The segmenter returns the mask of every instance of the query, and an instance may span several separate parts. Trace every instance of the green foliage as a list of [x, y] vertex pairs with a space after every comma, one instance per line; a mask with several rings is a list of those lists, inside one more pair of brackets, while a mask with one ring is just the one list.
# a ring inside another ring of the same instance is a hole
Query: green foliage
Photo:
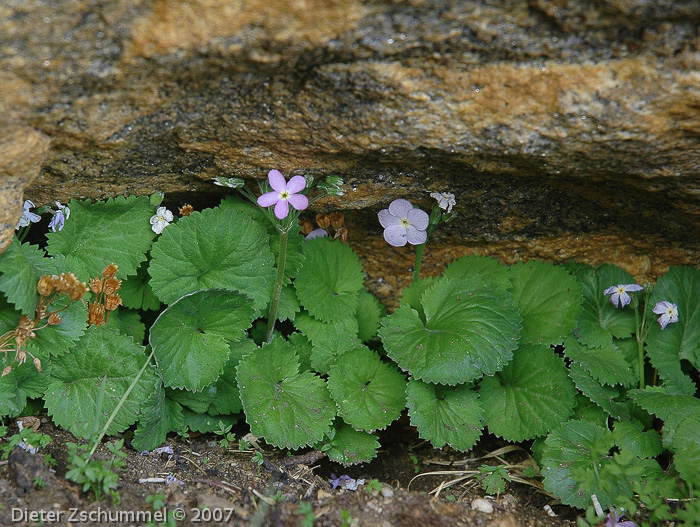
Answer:
[[483, 465], [478, 468], [479, 474], [476, 475], [476, 479], [480, 482], [484, 491], [488, 494], [494, 494], [499, 495], [505, 491], [506, 482], [510, 482], [511, 480], [508, 470], [502, 465], [493, 466], [487, 465]]
[[21, 243], [14, 237], [11, 242], [0, 256], [0, 291], [6, 295], [8, 301], [16, 306], [21, 313], [27, 315], [33, 315], [39, 301], [39, 295], [36, 288], [37, 283], [41, 275], [47, 273], [51, 267], [45, 256], [44, 251], [37, 246]]
[[318, 442], [329, 429], [335, 414], [335, 405], [328, 392], [325, 382], [310, 372], [299, 372], [299, 361], [291, 345], [282, 339], [278, 338], [260, 349], [243, 357], [238, 366], [237, 379], [246, 418], [253, 434], [265, 438], [268, 443], [283, 448], [298, 448]]
[[383, 320], [379, 333], [388, 355], [415, 378], [428, 382], [453, 385], [473, 381], [485, 375], [492, 375], [512, 359], [512, 351], [517, 345], [520, 318], [516, 307], [507, 293], [487, 287], [477, 275], [455, 281], [445, 278], [438, 280], [422, 294], [421, 300], [425, 321], [422, 320], [418, 312], [407, 305], [402, 306]]
[[124, 440], [120, 439], [113, 443], [107, 443], [107, 449], [111, 455], [108, 460], [98, 459], [92, 459], [87, 451], [88, 445], [78, 445], [74, 443], [67, 443], [68, 453], [68, 469], [65, 476], [68, 480], [72, 481], [82, 486], [82, 492], [92, 491], [94, 500], [100, 501], [106, 496], [110, 496], [114, 507], [120, 503], [120, 495], [118, 491], [118, 475], [116, 471], [123, 470], [126, 466], [126, 453], [122, 452]]
[[321, 444], [320, 449], [325, 452], [330, 460], [347, 466], [355, 464], [368, 462], [376, 457], [380, 445], [376, 435], [366, 432], [357, 430], [341, 421], [334, 426], [327, 434], [326, 438]]
[[3, 454], [0, 458], [4, 460], [8, 459], [9, 455], [15, 447], [20, 446], [28, 450], [34, 449], [38, 450], [43, 448], [50, 443], [51, 443], [52, 439], [50, 435], [40, 433], [29, 427], [23, 427], [18, 433], [14, 434], [1, 444], [0, 445], [0, 450]]

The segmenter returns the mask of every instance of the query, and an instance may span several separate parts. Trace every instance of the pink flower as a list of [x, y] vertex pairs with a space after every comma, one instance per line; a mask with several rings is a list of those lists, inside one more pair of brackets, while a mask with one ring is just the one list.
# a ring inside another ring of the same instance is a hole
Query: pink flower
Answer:
[[298, 211], [308, 208], [308, 197], [298, 193], [304, 189], [306, 185], [306, 181], [304, 177], [300, 176], [294, 176], [287, 183], [283, 175], [277, 170], [272, 169], [268, 174], [269, 183], [273, 190], [260, 196], [256, 202], [262, 207], [268, 207], [275, 205], [274, 214], [279, 219], [283, 219], [287, 217], [289, 213], [289, 204]]

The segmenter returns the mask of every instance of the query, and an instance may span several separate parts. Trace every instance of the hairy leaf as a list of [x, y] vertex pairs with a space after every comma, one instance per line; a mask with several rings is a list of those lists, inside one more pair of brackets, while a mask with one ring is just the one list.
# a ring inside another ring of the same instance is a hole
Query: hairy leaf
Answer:
[[350, 426], [341, 422], [328, 434], [332, 437], [320, 448], [325, 452], [331, 461], [347, 466], [360, 463], [366, 463], [376, 457], [380, 445], [376, 435], [366, 432], [356, 430]]

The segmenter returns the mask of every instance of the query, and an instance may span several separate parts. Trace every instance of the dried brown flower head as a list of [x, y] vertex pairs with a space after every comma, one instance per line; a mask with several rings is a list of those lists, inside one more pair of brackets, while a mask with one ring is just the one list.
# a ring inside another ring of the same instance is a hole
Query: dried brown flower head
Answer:
[[329, 215], [331, 225], [336, 229], [340, 229], [339, 228], [344, 226], [344, 214], [340, 212], [334, 212]]
[[62, 320], [62, 316], [58, 313], [54, 312], [49, 316], [47, 321], [48, 325], [59, 325]]
[[326, 229], [330, 226], [331, 222], [330, 217], [325, 214], [321, 213], [316, 215], [316, 221], [320, 228]]
[[104, 280], [103, 288], [103, 292], [108, 295], [114, 294], [120, 289], [122, 281], [113, 277]]
[[313, 228], [313, 224], [308, 219], [304, 220], [299, 219], [299, 224], [301, 228], [300, 230], [303, 235], [305, 236], [312, 232]]
[[346, 243], [348, 239], [348, 232], [346, 228], [344, 227], [339, 227], [336, 231], [334, 236], [334, 240], [339, 238], [343, 243]]
[[105, 323], [105, 307], [103, 304], [95, 302], [90, 302], [88, 306], [88, 324], [97, 326], [101, 325]]
[[119, 294], [109, 294], [105, 296], [104, 303], [105, 309], [109, 311], [113, 311], [122, 304], [122, 300]]
[[40, 295], [46, 297], [52, 294], [55, 290], [56, 286], [55, 282], [58, 277], [55, 276], [43, 275], [39, 280], [37, 284], [37, 290]]
[[191, 214], [194, 210], [193, 206], [189, 204], [184, 204], [183, 206], [178, 209], [180, 216], [190, 216]]
[[106, 279], [109, 278], [115, 277], [118, 271], [118, 266], [112, 263], [108, 265], [107, 265], [103, 271], [102, 273], [102, 277]]

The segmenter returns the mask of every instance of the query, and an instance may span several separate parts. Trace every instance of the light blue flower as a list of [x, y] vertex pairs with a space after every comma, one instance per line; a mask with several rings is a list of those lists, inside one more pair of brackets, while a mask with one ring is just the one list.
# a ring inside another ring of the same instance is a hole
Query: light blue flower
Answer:
[[41, 216], [29, 211], [30, 208], [34, 208], [35, 206], [33, 202], [29, 200], [25, 200], [23, 206], [23, 212], [21, 217], [17, 224], [16, 229], [17, 230], [23, 227], [27, 227], [31, 223], [36, 223], [41, 220]]
[[65, 222], [70, 216], [70, 210], [68, 206], [63, 206], [59, 201], [55, 201], [58, 210], [52, 211], [54, 215], [49, 224], [49, 227], [53, 232], [60, 231], [63, 229]]
[[665, 301], [661, 301], [656, 304], [652, 311], [661, 316], [657, 319], [663, 331], [669, 323], [679, 322], [677, 304]]
[[396, 247], [403, 246], [407, 243], [414, 245], [421, 245], [427, 241], [427, 235], [426, 230], [429, 224], [429, 217], [427, 213], [420, 209], [416, 208], [408, 201], [404, 199], [397, 199], [390, 204], [388, 209], [381, 210], [378, 214], [379, 221], [384, 229], [384, 239], [391, 245]]
[[642, 286], [638, 284], [622, 284], [607, 288], [604, 292], [605, 295], [612, 294], [610, 301], [616, 308], [621, 307], [623, 308], [631, 302], [631, 296], [627, 293], [643, 290]]

